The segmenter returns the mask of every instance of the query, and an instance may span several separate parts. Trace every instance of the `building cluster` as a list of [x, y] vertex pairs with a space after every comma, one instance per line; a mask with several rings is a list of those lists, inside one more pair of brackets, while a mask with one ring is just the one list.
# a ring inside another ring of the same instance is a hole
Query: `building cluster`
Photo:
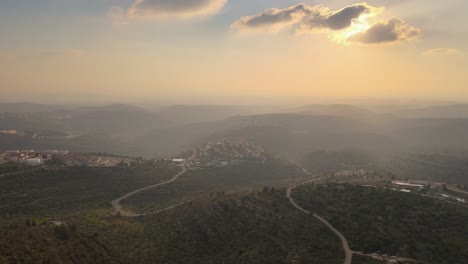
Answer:
[[0, 134], [12, 135], [16, 135], [21, 133], [16, 130], [0, 130]]
[[420, 184], [416, 184], [407, 182], [399, 181], [392, 181], [392, 184], [396, 187], [402, 192], [404, 192], [408, 193], [412, 191], [421, 191], [425, 186], [426, 185]]
[[368, 175], [368, 171], [364, 169], [352, 169], [348, 170], [345, 170], [334, 173], [335, 176], [345, 176], [350, 177], [352, 176], [357, 177], [361, 177], [366, 175], [367, 173]]
[[259, 162], [265, 162], [269, 157], [268, 153], [260, 146], [241, 140], [224, 140], [226, 139], [216, 142], [211, 142], [196, 150], [196, 158], [191, 161], [192, 165], [204, 167], [219, 167], [237, 164], [248, 161]]
[[107, 156], [72, 153], [63, 158], [64, 163], [68, 166], [76, 166], [99, 167], [115, 167], [119, 166], [128, 167], [132, 166], [138, 163], [138, 161], [134, 159], [122, 157]]
[[49, 160], [58, 155], [63, 156], [70, 154], [68, 151], [52, 150], [37, 151], [33, 150], [14, 150], [12, 151], [7, 151], [1, 154], [0, 155], [2, 161], [7, 162], [11, 162], [24, 164], [32, 166], [42, 165], [45, 161]]

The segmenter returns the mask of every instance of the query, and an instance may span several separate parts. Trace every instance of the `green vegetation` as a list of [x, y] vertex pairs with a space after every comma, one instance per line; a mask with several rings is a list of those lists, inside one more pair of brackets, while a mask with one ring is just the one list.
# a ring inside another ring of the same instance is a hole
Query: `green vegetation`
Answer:
[[430, 180], [438, 182], [445, 182], [455, 184], [468, 185], [468, 160], [465, 155], [454, 155], [432, 154], [408, 154], [404, 155], [398, 155], [386, 164], [383, 165], [384, 169], [407, 178], [415, 179]]
[[294, 191], [293, 195], [299, 204], [310, 211], [317, 212], [328, 220], [347, 237], [353, 250], [362, 251], [367, 253], [380, 252], [424, 261], [428, 263], [441, 264], [459, 264], [468, 263], [468, 208], [461, 204], [454, 204], [414, 194], [403, 193], [386, 189], [370, 188], [349, 185], [302, 186]]
[[[90, 210], [86, 212], [77, 212], [54, 219], [35, 217], [9, 218], [0, 220], [0, 260], [10, 263], [163, 263], [167, 264], [178, 263], [274, 263], [341, 264], [344, 257], [339, 241], [329, 230], [317, 221], [296, 211], [284, 197], [284, 192], [268, 188], [263, 191], [229, 195], [219, 194], [195, 200], [191, 203], [179, 208], [156, 215], [137, 219], [126, 219], [110, 215], [102, 210]], [[61, 221], [60, 226], [56, 226], [51, 220]]]
[[[110, 201], [138, 188], [167, 180], [181, 169], [168, 163], [145, 162], [130, 168], [46, 167], [32, 172], [0, 178], [0, 263], [161, 263], [168, 264], [191, 263], [261, 264], [265, 263], [342, 264], [344, 253], [339, 240], [327, 227], [310, 215], [306, 215], [293, 207], [285, 197], [285, 190], [277, 186], [288, 186], [302, 174], [296, 166], [280, 163], [245, 163], [240, 165], [190, 171], [175, 182], [131, 197], [125, 206], [138, 211], [154, 210], [183, 201], [189, 201], [171, 210], [145, 217], [129, 218], [112, 215]], [[424, 261], [430, 264], [463, 264], [468, 262], [468, 207], [417, 195], [376, 188], [368, 188], [344, 184], [329, 184], [298, 187], [293, 193], [295, 200], [303, 207], [324, 217], [347, 237], [353, 250], [369, 253], [380, 252]], [[372, 258], [354, 255], [352, 264], [378, 264]]]
[[31, 169], [31, 167], [20, 164], [12, 163], [8, 162], [1, 165], [0, 166], [0, 175], [5, 174], [17, 172], [29, 170]]
[[149, 212], [158, 210], [173, 205], [188, 201], [197, 197], [211, 195], [220, 192], [231, 192], [241, 190], [247, 188], [261, 188], [264, 186], [276, 186], [282, 184], [291, 184], [291, 180], [304, 175], [302, 171], [295, 166], [277, 161], [273, 161], [264, 164], [247, 162], [236, 165], [216, 168], [207, 168], [188, 172], [173, 183], [137, 194], [122, 202], [125, 207], [137, 212]]
[[362, 256], [358, 255], [353, 255], [352, 262], [352, 264], [382, 264], [383, 262], [379, 260], [372, 259], [371, 257]]
[[111, 263], [112, 259], [101, 241], [94, 236], [87, 236], [82, 234], [77, 230], [75, 225], [65, 226], [58, 226], [46, 220], [30, 220], [20, 221], [18, 218], [17, 221], [5, 221], [3, 218], [0, 222], [0, 263], [46, 263], [50, 264], [61, 263]]
[[304, 157], [301, 163], [304, 167], [312, 173], [318, 173], [339, 171], [348, 169], [352, 167], [365, 168], [369, 167], [372, 160], [367, 153], [361, 151], [355, 150], [348, 150], [346, 151], [317, 151], [311, 152]]
[[84, 210], [100, 208], [108, 208], [111, 200], [132, 190], [159, 182], [170, 177], [181, 168], [147, 163], [137, 167], [127, 168], [105, 168], [71, 167], [44, 168], [36, 171], [4, 177], [0, 179], [0, 213], [2, 217], [21, 215], [48, 216], [60, 214], [65, 214], [79, 210]]

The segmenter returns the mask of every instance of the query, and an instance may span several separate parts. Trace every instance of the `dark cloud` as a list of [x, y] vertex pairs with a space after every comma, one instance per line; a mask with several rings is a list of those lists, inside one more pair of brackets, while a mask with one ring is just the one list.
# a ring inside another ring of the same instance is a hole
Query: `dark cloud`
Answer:
[[296, 29], [307, 30], [325, 29], [336, 30], [341, 30], [350, 26], [353, 20], [357, 19], [365, 14], [376, 13], [378, 9], [365, 3], [359, 3], [344, 8], [335, 12], [332, 11], [328, 8], [321, 6], [310, 6], [303, 4], [301, 4], [284, 9], [269, 9], [255, 16], [249, 16], [241, 18], [233, 24], [233, 27], [240, 30], [245, 29], [252, 29], [267, 30], [289, 25], [295, 25]]
[[366, 44], [373, 44], [388, 43], [406, 41], [419, 37], [421, 35], [421, 31], [418, 29], [409, 25], [400, 19], [394, 18], [388, 21], [379, 22], [372, 25], [367, 31], [355, 34], [349, 37], [348, 40], [351, 41], [358, 42]]
[[350, 26], [353, 20], [359, 18], [362, 14], [371, 12], [371, 7], [364, 3], [362, 4], [358, 4], [351, 6], [345, 8], [327, 17], [326, 22], [327, 27], [334, 30], [339, 30], [344, 29]]
[[267, 10], [256, 16], [250, 17], [245, 17], [238, 21], [248, 27], [260, 27], [272, 25], [277, 24], [290, 23], [301, 18], [312, 11], [309, 7], [303, 4], [299, 5], [293, 6], [286, 9], [271, 9]]
[[418, 37], [422, 34], [420, 30], [407, 24], [399, 18], [395, 18], [382, 22], [370, 23], [369, 20], [383, 12], [384, 8], [378, 8], [365, 3], [358, 3], [353, 5], [347, 6], [337, 11], [332, 11], [328, 8], [323, 6], [309, 6], [305, 4], [301, 4], [282, 9], [269, 9], [257, 15], [243, 17], [235, 22], [231, 27], [238, 31], [276, 31], [285, 27], [289, 27], [300, 33], [307, 32], [319, 32], [328, 31], [333, 39], [342, 43], [356, 42], [366, 44], [391, 43], [401, 42], [413, 39]]

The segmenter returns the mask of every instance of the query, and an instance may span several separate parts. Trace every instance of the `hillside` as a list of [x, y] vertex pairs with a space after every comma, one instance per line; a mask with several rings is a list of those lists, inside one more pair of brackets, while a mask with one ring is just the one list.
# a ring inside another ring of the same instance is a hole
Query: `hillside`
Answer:
[[[44, 218], [1, 219], [0, 230], [5, 235], [0, 238], [1, 257], [8, 262], [26, 262], [35, 261], [51, 263], [94, 263], [98, 262], [115, 263], [273, 263], [321, 263], [341, 264], [342, 256], [337, 238], [318, 222], [313, 221], [296, 212], [285, 199], [283, 191], [267, 190], [268, 191], [228, 195], [221, 194], [196, 200], [186, 206], [154, 216], [136, 220], [128, 220], [106, 216], [99, 212], [82, 212], [60, 217], [62, 225], [56, 226]], [[19, 237], [27, 237], [30, 242], [22, 243]]]
[[257, 107], [244, 106], [216, 105], [175, 105], [173, 106], [168, 106], [158, 110], [158, 115], [167, 120], [172, 120], [178, 124], [185, 124], [200, 123], [214, 121], [223, 120], [229, 117], [243, 115], [249, 115], [263, 111]]
[[409, 118], [468, 118], [468, 104], [450, 104], [446, 105], [441, 105], [424, 107], [408, 109], [397, 111], [393, 113], [399, 116]]
[[[143, 210], [156, 208], [184, 196], [190, 199], [184, 204], [158, 214], [136, 218], [127, 218], [112, 214], [110, 201], [136, 188], [167, 180], [177, 168], [145, 163], [138, 167], [106, 169], [88, 168], [49, 169], [0, 178], [0, 211], [2, 215], [0, 226], [0, 261], [7, 263], [165, 263], [173, 264], [192, 263], [273, 263], [342, 264], [344, 256], [340, 241], [323, 223], [293, 207], [285, 196], [285, 188], [265, 187], [276, 184], [289, 186], [286, 168], [272, 167], [268, 170], [251, 167], [225, 167], [211, 171], [199, 170], [181, 179], [170, 193], [162, 188], [138, 195], [127, 204]], [[344, 184], [318, 184], [296, 188], [292, 194], [300, 205], [324, 217], [347, 237], [353, 250], [391, 254], [424, 261], [430, 264], [463, 264], [468, 258], [466, 234], [468, 228], [468, 207], [436, 199], [376, 188], [361, 187]], [[374, 260], [361, 256], [355, 256], [352, 264], [376, 264]], [[230, 187], [231, 191], [234, 186], [243, 186], [235, 192], [223, 192], [221, 187]], [[193, 193], [214, 185], [219, 191], [208, 189], [209, 193]], [[246, 186], [253, 183], [257, 189], [244, 190]]]
[[21, 113], [42, 112], [52, 111], [64, 109], [70, 108], [69, 107], [54, 105], [47, 105], [43, 104], [31, 103], [23, 102], [25, 103], [0, 103], [0, 113]]
[[317, 212], [327, 219], [346, 236], [353, 250], [360, 251], [367, 253], [380, 252], [385, 254], [402, 256], [432, 264], [462, 264], [468, 262], [468, 238], [467, 234], [468, 230], [468, 206], [460, 204], [454, 204], [414, 194], [383, 189], [346, 185], [307, 186], [301, 187], [294, 191], [293, 195], [299, 204], [309, 210]]
[[214, 168], [205, 168], [189, 172], [173, 183], [135, 195], [124, 201], [124, 207], [136, 212], [150, 212], [159, 210], [177, 204], [188, 202], [198, 197], [211, 196], [218, 193], [233, 192], [248, 189], [260, 189], [264, 186], [286, 186], [292, 184], [300, 178], [305, 176], [304, 172], [297, 167], [291, 164], [287, 164], [277, 161], [274, 161], [262, 164], [252, 162]]
[[310, 105], [303, 106], [295, 111], [302, 114], [317, 115], [325, 115], [338, 116], [358, 118], [369, 117], [376, 114], [370, 110], [352, 105], [344, 104], [316, 104]]
[[[92, 168], [88, 167], [40, 168], [35, 171], [0, 178], [0, 214], [5, 217], [9, 216], [13, 217], [28, 215], [47, 217], [68, 214], [75, 211], [108, 208], [110, 200], [131, 190], [164, 180], [179, 169], [175, 167], [164, 165], [144, 164], [138, 167], [126, 168]], [[17, 168], [21, 172], [24, 168]], [[3, 167], [8, 165], [0, 165]]]
[[[7, 129], [18, 130], [18, 135], [0, 134], [0, 150], [7, 150], [13, 148], [56, 148], [84, 152], [98, 151], [152, 157], [160, 157], [173, 155], [215, 139], [228, 138], [242, 138], [288, 158], [297, 160], [302, 159], [309, 153], [322, 150], [331, 151], [340, 151], [344, 149], [355, 149], [368, 152], [372, 155], [386, 155], [404, 152], [415, 152], [458, 151], [467, 147], [468, 137], [465, 132], [468, 128], [468, 120], [463, 118], [404, 118], [393, 116], [378, 116], [361, 109], [346, 105], [316, 106], [308, 106], [312, 112], [239, 115], [238, 107], [223, 106], [173, 106], [154, 112], [134, 106], [117, 104], [105, 106], [74, 108], [61, 111], [6, 113], [0, 113], [0, 130]], [[249, 113], [251, 107], [243, 110]], [[336, 113], [339, 109], [343, 114]]]

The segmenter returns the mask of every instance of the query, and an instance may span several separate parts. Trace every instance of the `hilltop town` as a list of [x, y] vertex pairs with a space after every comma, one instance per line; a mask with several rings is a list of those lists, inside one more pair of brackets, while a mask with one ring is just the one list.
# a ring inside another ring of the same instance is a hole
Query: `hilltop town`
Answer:
[[136, 165], [141, 161], [135, 158], [121, 157], [103, 154], [95, 154], [73, 153], [67, 150], [13, 150], [0, 153], [0, 164], [9, 162], [19, 164], [31, 166], [38, 166], [54, 162], [63, 166], [76, 166], [99, 167], [129, 166]]
[[248, 162], [263, 163], [273, 158], [263, 147], [253, 144], [241, 139], [223, 139], [218, 141], [210, 142], [203, 146], [195, 149], [195, 155], [188, 163], [193, 167], [220, 167], [239, 164], [243, 162]]

